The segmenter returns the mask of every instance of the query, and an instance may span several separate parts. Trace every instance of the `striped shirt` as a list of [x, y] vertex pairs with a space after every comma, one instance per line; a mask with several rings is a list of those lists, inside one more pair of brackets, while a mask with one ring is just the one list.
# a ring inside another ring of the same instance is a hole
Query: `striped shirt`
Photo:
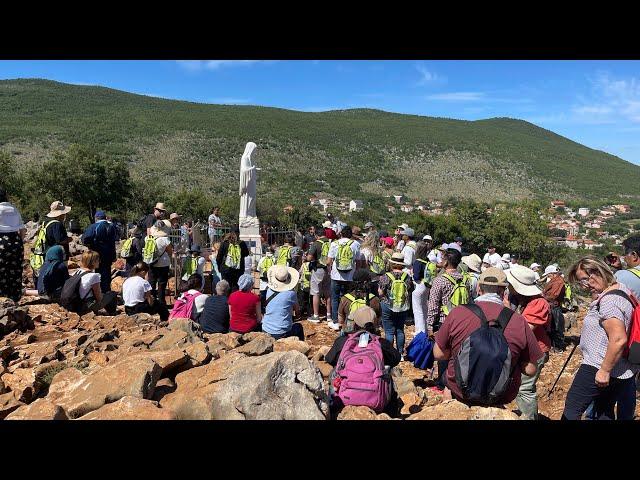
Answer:
[[[608, 337], [600, 322], [610, 318], [616, 318], [624, 321], [625, 329], [629, 331], [633, 310], [631, 304], [621, 296], [612, 294], [604, 296], [600, 294], [597, 299], [591, 302], [587, 313], [585, 317], [581, 334], [580, 347], [583, 357], [583, 364], [589, 365], [599, 369], [604, 359], [608, 344]], [[624, 358], [620, 358], [611, 371], [611, 377], [622, 379], [630, 378], [638, 371], [639, 367], [635, 367]], [[625, 285], [619, 284], [619, 289], [630, 295], [630, 291]], [[598, 301], [600, 304], [598, 313]]]
[[[446, 305], [453, 293], [455, 285], [449, 280], [441, 275], [434, 279], [432, 285], [429, 297], [427, 315], [427, 323], [428, 329], [432, 330], [434, 324], [441, 325], [447, 316], [442, 311], [441, 306]], [[462, 279], [462, 276], [458, 271], [448, 273], [456, 280]]]

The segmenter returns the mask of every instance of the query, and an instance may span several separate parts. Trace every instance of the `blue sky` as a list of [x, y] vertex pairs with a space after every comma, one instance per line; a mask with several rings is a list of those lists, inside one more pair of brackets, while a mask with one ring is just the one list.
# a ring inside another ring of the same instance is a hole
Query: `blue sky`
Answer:
[[590, 147], [608, 152], [640, 165], [640, 61], [311, 61], [243, 61], [221, 60], [197, 61], [167, 61], [0, 61], [0, 78], [45, 78], [69, 83], [99, 85], [146, 95], [208, 103], [245, 104], [270, 106], [307, 111], [319, 111], [363, 107], [380, 109], [393, 112], [471, 120], [495, 117], [512, 117], [526, 120]]

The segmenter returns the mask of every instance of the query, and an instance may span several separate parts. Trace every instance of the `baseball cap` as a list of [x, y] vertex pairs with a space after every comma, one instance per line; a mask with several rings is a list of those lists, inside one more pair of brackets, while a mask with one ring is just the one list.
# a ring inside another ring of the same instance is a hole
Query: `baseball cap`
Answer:
[[507, 277], [503, 270], [493, 267], [489, 267], [483, 272], [481, 274], [478, 280], [479, 284], [499, 286], [508, 286]]
[[559, 270], [557, 266], [555, 265], [550, 265], [545, 268], [544, 275], [547, 275], [551, 273], [559, 273]]
[[105, 212], [101, 210], [97, 210], [95, 214], [95, 218], [98, 219], [104, 219], [106, 218], [106, 214]]
[[457, 242], [464, 242], [464, 239], [462, 237], [458, 236], [456, 237], [455, 237], [454, 241]]
[[405, 228], [404, 230], [404, 234], [410, 237], [414, 237], [415, 233], [415, 231], [411, 228]]
[[430, 235], [426, 235], [421, 239], [424, 240], [433, 241], [432, 237]]
[[376, 325], [377, 321], [377, 317], [375, 311], [371, 307], [367, 306], [363, 306], [356, 310], [353, 315], [353, 319], [356, 325], [363, 328], [369, 323]]
[[372, 222], [367, 222], [364, 226], [365, 229], [367, 229], [375, 226], [374, 225]]

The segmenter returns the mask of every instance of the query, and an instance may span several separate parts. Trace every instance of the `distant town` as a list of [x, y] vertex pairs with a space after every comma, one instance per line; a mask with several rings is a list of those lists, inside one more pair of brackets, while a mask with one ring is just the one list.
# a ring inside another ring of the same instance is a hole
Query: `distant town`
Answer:
[[[539, 212], [542, 219], [546, 220], [550, 235], [559, 245], [563, 245], [573, 249], [583, 248], [588, 250], [603, 246], [602, 240], [612, 240], [618, 246], [625, 236], [618, 233], [610, 233], [607, 227], [607, 222], [622, 214], [627, 214], [631, 212], [631, 206], [626, 204], [606, 205], [594, 209], [585, 207], [581, 207], [576, 210], [566, 205], [564, 201], [556, 200], [550, 202], [549, 208]], [[425, 202], [415, 201], [411, 202], [403, 195], [391, 195], [386, 206], [388, 212], [392, 214], [399, 212], [410, 213], [416, 211], [426, 215], [448, 215], [454, 206], [435, 199], [429, 199]], [[331, 198], [321, 193], [317, 193], [309, 199], [309, 204], [317, 209], [322, 213], [333, 211], [344, 213], [361, 211], [364, 207], [364, 202], [358, 199], [338, 198]], [[636, 230], [631, 226], [627, 226], [628, 233], [632, 233]]]

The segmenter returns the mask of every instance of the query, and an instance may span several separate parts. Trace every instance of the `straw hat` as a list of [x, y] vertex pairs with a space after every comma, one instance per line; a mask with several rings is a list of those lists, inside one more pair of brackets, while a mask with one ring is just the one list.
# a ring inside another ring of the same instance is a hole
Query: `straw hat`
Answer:
[[332, 224], [329, 220], [325, 220], [327, 221], [323, 222], [322, 226], [325, 228], [331, 228]]
[[534, 296], [539, 295], [543, 292], [537, 285], [537, 281], [535, 272], [526, 266], [515, 264], [505, 272], [508, 280], [516, 292], [524, 296]]
[[165, 237], [169, 236], [171, 232], [171, 223], [167, 220], [160, 220], [152, 227], [150, 232], [152, 236], [156, 238]]
[[482, 260], [478, 255], [474, 253], [474, 254], [467, 256], [463, 256], [461, 260], [464, 264], [468, 266], [471, 271], [478, 273], [482, 272], [481, 271]]
[[299, 273], [296, 269], [282, 265], [274, 265], [267, 270], [267, 282], [270, 289], [275, 292], [282, 292], [292, 290], [297, 284], [299, 280]]
[[172, 213], [169, 218], [171, 220], [175, 219], [179, 219], [182, 217], [177, 213]]
[[166, 211], [166, 209], [164, 203], [158, 202], [155, 206], [154, 208], [158, 210], [165, 211]]
[[68, 214], [71, 210], [71, 207], [64, 205], [62, 201], [54, 201], [50, 207], [50, 212], [46, 216], [50, 218], [56, 218], [62, 215]]
[[389, 260], [390, 265], [391, 264], [398, 265], [404, 267], [405, 267], [404, 259], [404, 255], [402, 253], [398, 252], [394, 252], [392, 256]]

